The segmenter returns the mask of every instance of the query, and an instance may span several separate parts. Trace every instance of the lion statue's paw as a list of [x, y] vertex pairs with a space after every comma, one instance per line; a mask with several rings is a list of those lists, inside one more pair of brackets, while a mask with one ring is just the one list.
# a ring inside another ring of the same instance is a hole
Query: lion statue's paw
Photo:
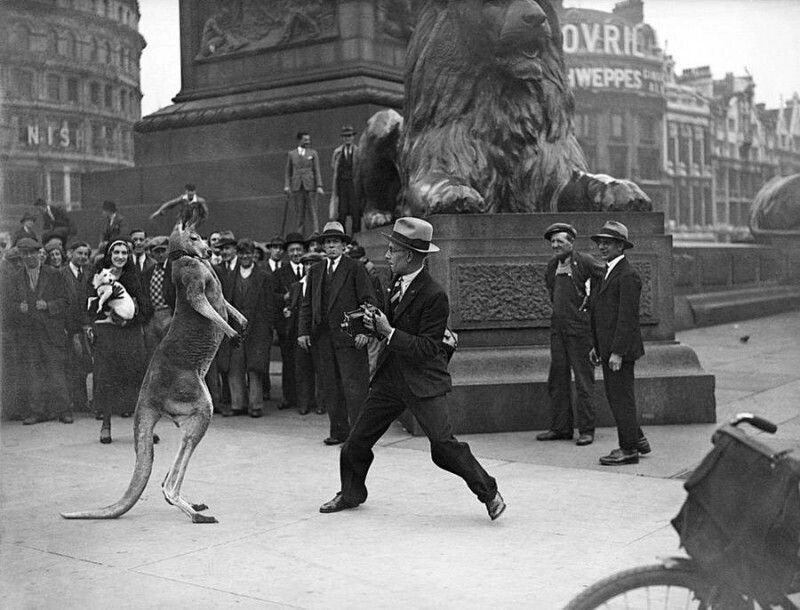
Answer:
[[470, 186], [458, 178], [439, 174], [427, 175], [424, 180], [418, 181], [408, 189], [405, 214], [422, 217], [433, 214], [456, 213], [483, 213], [487, 211], [487, 206], [483, 196]]
[[392, 213], [376, 209], [371, 209], [364, 212], [362, 219], [363, 226], [367, 229], [375, 228], [387, 225], [391, 223], [393, 219]]
[[618, 179], [611, 184], [608, 185], [602, 198], [601, 207], [602, 211], [652, 211], [652, 203], [650, 199], [641, 189], [637, 184], [631, 181], [623, 179]]

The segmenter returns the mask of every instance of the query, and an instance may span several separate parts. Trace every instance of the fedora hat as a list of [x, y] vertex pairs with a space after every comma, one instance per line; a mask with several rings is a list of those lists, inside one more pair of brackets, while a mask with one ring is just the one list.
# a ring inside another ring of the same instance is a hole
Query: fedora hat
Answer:
[[216, 247], [221, 248], [224, 246], [232, 245], [235, 246], [237, 245], [237, 241], [232, 231], [221, 231]]
[[279, 246], [284, 248], [286, 244], [282, 236], [277, 235], [264, 244], [268, 248], [275, 246]]
[[345, 233], [343, 225], [337, 221], [330, 221], [324, 225], [323, 232], [318, 236], [317, 241], [322, 242], [329, 237], [335, 237], [340, 239], [345, 242], [351, 242], [351, 237]]
[[342, 136], [349, 136], [354, 135], [357, 133], [356, 132], [351, 124], [346, 124], [342, 126], [340, 134]]
[[577, 236], [577, 232], [575, 228], [570, 224], [561, 222], [557, 222], [552, 224], [548, 226], [544, 233], [544, 239], [550, 240], [553, 234], [560, 232], [564, 232], [570, 235], [574, 240]]
[[428, 222], [418, 218], [412, 217], [404, 217], [396, 220], [391, 234], [381, 233], [391, 241], [405, 248], [413, 250], [425, 254], [438, 252], [440, 249], [435, 245], [431, 243], [433, 231], [433, 226]]
[[604, 225], [600, 232], [591, 236], [591, 239], [596, 242], [601, 238], [613, 239], [622, 242], [624, 250], [634, 248], [634, 244], [628, 240], [628, 228], [623, 224], [616, 221], [607, 221]]
[[287, 248], [290, 244], [295, 243], [301, 244], [305, 247], [307, 242], [305, 238], [300, 233], [296, 232], [291, 232], [286, 235], [285, 240], [285, 245]]
[[18, 251], [29, 250], [38, 250], [42, 248], [41, 243], [35, 239], [28, 237], [23, 237], [17, 242], [16, 246]]

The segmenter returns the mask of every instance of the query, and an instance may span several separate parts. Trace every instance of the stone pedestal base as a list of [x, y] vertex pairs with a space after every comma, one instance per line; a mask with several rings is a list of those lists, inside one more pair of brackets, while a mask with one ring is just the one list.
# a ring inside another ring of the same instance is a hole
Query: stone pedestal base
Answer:
[[[547, 382], [550, 359], [549, 348], [536, 346], [512, 348], [483, 348], [459, 350], [450, 363], [454, 389], [450, 395], [451, 419], [455, 434], [543, 430], [549, 429], [550, 409]], [[636, 363], [636, 397], [642, 426], [653, 425], [715, 422], [714, 376], [703, 371], [695, 353], [688, 347], [674, 342], [647, 344], [647, 355]], [[604, 392], [601, 368], [597, 368], [593, 399], [598, 427], [615, 426]], [[406, 411], [399, 420], [412, 435], [424, 434], [412, 415]]]

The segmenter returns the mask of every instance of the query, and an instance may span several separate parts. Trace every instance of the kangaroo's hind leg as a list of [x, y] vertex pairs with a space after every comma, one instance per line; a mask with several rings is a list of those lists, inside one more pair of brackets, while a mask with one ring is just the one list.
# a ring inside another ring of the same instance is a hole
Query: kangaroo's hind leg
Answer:
[[194, 523], [218, 523], [217, 519], [212, 516], [203, 515], [198, 512], [207, 508], [205, 504], [192, 504], [188, 502], [181, 496], [180, 491], [188, 464], [195, 449], [205, 434], [211, 420], [211, 410], [210, 405], [192, 409], [191, 413], [174, 417], [182, 433], [181, 444], [176, 457], [162, 484], [162, 492], [167, 502], [176, 506], [190, 517]]

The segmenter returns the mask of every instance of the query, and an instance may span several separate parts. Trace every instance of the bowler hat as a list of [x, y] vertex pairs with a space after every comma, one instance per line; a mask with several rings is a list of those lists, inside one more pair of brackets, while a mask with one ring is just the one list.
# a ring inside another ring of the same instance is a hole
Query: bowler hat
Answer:
[[403, 247], [422, 253], [434, 253], [440, 250], [437, 246], [431, 243], [433, 231], [433, 226], [428, 222], [418, 218], [412, 217], [404, 217], [396, 220], [391, 234], [381, 233], [391, 241]]
[[309, 252], [302, 255], [300, 259], [301, 264], [311, 263], [315, 263], [321, 261], [325, 258], [321, 253], [317, 252]]
[[147, 248], [151, 250], [154, 250], [162, 248], [168, 248], [169, 240], [168, 236], [154, 236], [148, 241]]
[[349, 124], [344, 124], [346, 125], [343, 125], [340, 132], [341, 136], [349, 136], [357, 134], [353, 127]]
[[269, 241], [265, 244], [268, 249], [274, 246], [278, 246], [282, 247], [282, 248], [286, 246], [286, 242], [284, 240], [281, 235], [276, 235]]
[[318, 236], [317, 241], [322, 242], [329, 237], [333, 237], [338, 238], [345, 242], [349, 242], [351, 239], [350, 235], [345, 234], [343, 225], [337, 221], [331, 221], [326, 223], [321, 234]]
[[237, 246], [237, 241], [232, 231], [221, 231], [217, 243], [217, 247], [219, 248], [230, 245]]
[[577, 231], [572, 225], [567, 223], [558, 222], [552, 224], [545, 230], [544, 235], [544, 239], [549, 241], [554, 233], [564, 232], [570, 235], [574, 240], [577, 236]]
[[26, 250], [39, 250], [42, 246], [40, 242], [35, 239], [28, 237], [24, 237], [19, 239], [16, 245], [19, 251]]
[[293, 243], [297, 243], [302, 244], [305, 248], [306, 244], [306, 239], [299, 233], [297, 232], [287, 233], [285, 240], [285, 246], [287, 247]]
[[622, 242], [624, 250], [634, 248], [634, 244], [628, 240], [628, 228], [623, 224], [616, 221], [607, 221], [604, 225], [600, 232], [591, 236], [591, 239], [596, 242], [601, 238], [613, 239]]

